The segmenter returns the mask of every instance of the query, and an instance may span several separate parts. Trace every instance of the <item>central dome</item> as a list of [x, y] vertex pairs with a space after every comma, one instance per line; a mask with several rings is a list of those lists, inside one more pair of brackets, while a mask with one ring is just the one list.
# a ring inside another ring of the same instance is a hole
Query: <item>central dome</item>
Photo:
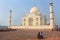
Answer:
[[30, 11], [30, 13], [36, 13], [40, 10], [36, 7], [32, 7]]

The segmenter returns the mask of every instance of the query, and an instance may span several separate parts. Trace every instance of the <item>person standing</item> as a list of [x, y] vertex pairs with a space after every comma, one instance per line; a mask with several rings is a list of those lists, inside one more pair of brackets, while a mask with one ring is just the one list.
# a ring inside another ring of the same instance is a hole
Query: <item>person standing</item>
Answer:
[[43, 32], [39, 32], [38, 35], [38, 39], [43, 39]]

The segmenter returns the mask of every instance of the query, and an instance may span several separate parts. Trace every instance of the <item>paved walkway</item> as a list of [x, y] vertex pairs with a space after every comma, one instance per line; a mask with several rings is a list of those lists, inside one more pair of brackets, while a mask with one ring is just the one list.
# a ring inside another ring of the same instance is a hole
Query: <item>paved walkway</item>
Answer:
[[[41, 39], [37, 39], [37, 36], [38, 32], [42, 32], [39, 30], [18, 30], [16, 31], [10, 31], [0, 32], [0, 40], [39, 40]], [[53, 31], [55, 32], [49, 31], [45, 31], [43, 32], [44, 34], [44, 39], [42, 40], [60, 40], [60, 32]]]

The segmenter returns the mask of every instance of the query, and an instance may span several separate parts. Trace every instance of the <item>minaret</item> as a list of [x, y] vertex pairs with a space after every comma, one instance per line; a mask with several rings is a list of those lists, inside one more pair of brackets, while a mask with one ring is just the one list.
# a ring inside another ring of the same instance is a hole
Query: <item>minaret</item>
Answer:
[[8, 23], [8, 28], [12, 27], [11, 26], [11, 22], [12, 14], [12, 10], [9, 10], [9, 14]]
[[53, 2], [48, 3], [50, 4], [50, 29], [53, 29], [54, 27], [54, 17], [53, 6]]

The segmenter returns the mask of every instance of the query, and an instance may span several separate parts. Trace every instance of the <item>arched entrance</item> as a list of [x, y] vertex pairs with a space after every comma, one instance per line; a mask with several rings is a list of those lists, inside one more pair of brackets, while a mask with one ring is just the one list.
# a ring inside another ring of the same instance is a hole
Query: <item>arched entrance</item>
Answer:
[[33, 18], [29, 18], [28, 21], [29, 26], [33, 26]]

